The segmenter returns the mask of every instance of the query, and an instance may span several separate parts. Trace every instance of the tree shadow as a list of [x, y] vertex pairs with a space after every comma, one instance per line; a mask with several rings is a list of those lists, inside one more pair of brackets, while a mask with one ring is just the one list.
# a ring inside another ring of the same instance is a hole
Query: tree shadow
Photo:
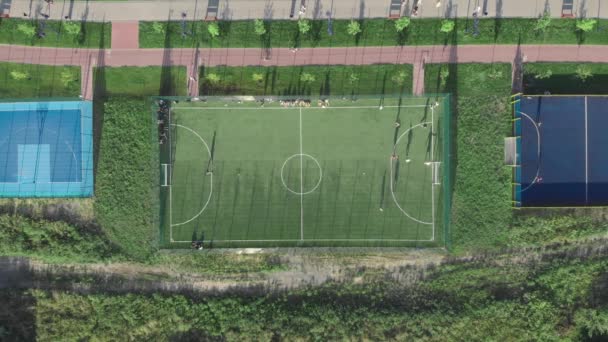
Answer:
[[496, 14], [494, 20], [494, 39], [495, 43], [497, 41], [499, 36], [502, 31], [502, 25], [503, 17], [502, 19], [503, 5], [503, 0], [497, 0], [496, 3]]

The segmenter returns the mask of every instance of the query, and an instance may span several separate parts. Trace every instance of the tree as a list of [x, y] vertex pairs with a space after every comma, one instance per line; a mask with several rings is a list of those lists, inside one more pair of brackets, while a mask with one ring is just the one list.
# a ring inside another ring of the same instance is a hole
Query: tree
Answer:
[[316, 79], [317, 78], [313, 75], [309, 73], [305, 72], [303, 72], [300, 76], [300, 81], [304, 83], [310, 83], [315, 81]]
[[220, 36], [220, 32], [219, 25], [215, 22], [213, 22], [208, 25], [208, 29], [207, 27], [209, 33], [212, 38], [216, 38]]
[[589, 78], [593, 76], [592, 70], [586, 65], [579, 65], [576, 70], [576, 72], [575, 77], [584, 82]]
[[17, 26], [17, 30], [27, 36], [33, 37], [34, 36], [36, 32], [36, 28], [30, 24], [28, 23], [21, 23]]
[[395, 21], [395, 27], [397, 31], [397, 32], [401, 32], [405, 29], [410, 26], [411, 21], [409, 17], [402, 17]]
[[352, 36], [354, 36], [358, 35], [361, 31], [361, 26], [358, 21], [351, 20], [347, 27], [347, 33]]
[[576, 24], [577, 31], [578, 30], [584, 32], [591, 32], [597, 23], [597, 19], [583, 18], [585, 19], [578, 20]]
[[264, 21], [260, 19], [255, 19], [254, 22], [254, 31], [257, 35], [261, 36], [265, 34], [267, 32], [265, 26]]
[[453, 31], [455, 27], [455, 23], [454, 20], [446, 19], [444, 21], [443, 19], [441, 26], [440, 31], [447, 34]]
[[350, 73], [349, 76], [348, 80], [350, 84], [353, 84], [358, 82], [359, 80], [359, 75], [355, 73]]
[[79, 23], [67, 21], [63, 23], [63, 27], [66, 33], [70, 35], [76, 35], [80, 34], [81, 30], [81, 26]]
[[258, 82], [258, 83], [263, 81], [264, 79], [264, 78], [263, 74], [259, 73], [253, 73], [252, 75], [252, 79], [254, 82]]
[[305, 34], [310, 31], [311, 27], [310, 21], [306, 19], [299, 19], [298, 22], [298, 29], [301, 34]]
[[544, 32], [550, 26], [552, 19], [549, 11], [545, 11], [542, 16], [538, 18], [536, 23], [535, 26], [535, 30], [537, 31]]
[[218, 75], [214, 73], [209, 73], [211, 74], [206, 75], [205, 79], [208, 81], [213, 84], [219, 83], [221, 79], [220, 79], [219, 75]]

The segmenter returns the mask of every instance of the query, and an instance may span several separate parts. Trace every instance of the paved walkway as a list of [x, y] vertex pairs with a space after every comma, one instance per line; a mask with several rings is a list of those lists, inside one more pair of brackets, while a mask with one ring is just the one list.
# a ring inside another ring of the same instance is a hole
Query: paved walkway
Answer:
[[[10, 14], [14, 17], [22, 17], [24, 13], [33, 17], [40, 16], [41, 12], [50, 15], [51, 20], [69, 18], [76, 20], [85, 19], [91, 21], [154, 20], [180, 20], [182, 12], [186, 13], [188, 20], [196, 20], [215, 15], [219, 18], [236, 20], [256, 18], [281, 19], [297, 18], [302, 2], [306, 8], [304, 16], [310, 18], [327, 18], [328, 11], [333, 18], [351, 19], [364, 17], [373, 18], [388, 17], [391, 0], [139, 0], [117, 1], [89, 1], [55, 0], [49, 11], [45, 0], [12, 0]], [[418, 8], [418, 17], [468, 17], [479, 7], [482, 17], [486, 12], [488, 17], [537, 17], [548, 8], [553, 17], [561, 17], [564, 0], [406, 0], [400, 10], [402, 15], [411, 15], [416, 1]], [[608, 5], [605, 0], [573, 0], [572, 14], [577, 17], [583, 16], [608, 18]], [[212, 9], [217, 6], [217, 10]]]
[[295, 53], [287, 48], [273, 49], [269, 59], [263, 59], [259, 48], [207, 49], [121, 49], [115, 50], [52, 48], [0, 45], [0, 61], [22, 63], [53, 65], [73, 65], [82, 67], [83, 96], [87, 99], [92, 99], [92, 68], [96, 66], [150, 66], [173, 65], [186, 66], [188, 71], [188, 87], [190, 95], [198, 95], [198, 77], [197, 73], [199, 65], [214, 66], [222, 65], [235, 66], [248, 66], [252, 65], [271, 66], [316, 65], [365, 65], [385, 63], [390, 64], [414, 64], [413, 90], [418, 93], [424, 90], [424, 63], [513, 63], [520, 59], [524, 62], [608, 62], [608, 45], [595, 46], [591, 45], [471, 45], [449, 46], [366, 47], [318, 48], [303, 48]]
[[137, 49], [139, 46], [139, 22], [135, 21], [127, 21], [125, 22], [116, 22], [112, 24], [111, 46], [115, 49]]

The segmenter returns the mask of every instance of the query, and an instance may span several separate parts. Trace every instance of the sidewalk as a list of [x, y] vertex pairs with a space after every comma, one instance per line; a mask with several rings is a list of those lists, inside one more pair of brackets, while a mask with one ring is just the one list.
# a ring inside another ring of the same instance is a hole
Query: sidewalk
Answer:
[[[186, 20], [202, 20], [208, 15], [217, 15], [219, 19], [236, 20], [257, 18], [278, 19], [290, 19], [290, 14], [297, 18], [302, 1], [306, 4], [305, 17], [325, 19], [330, 11], [332, 18], [346, 19], [357, 18], [388, 18], [391, 0], [176, 0], [90, 1], [56, 0], [50, 7], [50, 19], [60, 20], [67, 17], [74, 20], [109, 21], [181, 20], [181, 14], [186, 13]], [[564, 0], [405, 0], [401, 15], [410, 15], [415, 1], [418, 1], [418, 18], [435, 17], [470, 17], [476, 9], [480, 9], [480, 17], [538, 17], [548, 7], [553, 17], [561, 17]], [[574, 5], [572, 12], [577, 17], [608, 18], [608, 3], [604, 0], [572, 0]], [[48, 5], [44, 0], [12, 0], [10, 13], [11, 17], [23, 17], [24, 13], [31, 17], [39, 17], [41, 13], [49, 14]], [[218, 3], [217, 10], [208, 12], [208, 8], [213, 8], [214, 3]]]

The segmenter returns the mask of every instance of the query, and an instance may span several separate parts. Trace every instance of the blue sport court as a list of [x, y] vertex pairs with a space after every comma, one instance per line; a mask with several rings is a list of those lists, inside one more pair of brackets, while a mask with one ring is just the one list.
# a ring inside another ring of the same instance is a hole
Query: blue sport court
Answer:
[[557, 207], [608, 206], [608, 121], [608, 96], [524, 96], [514, 99], [514, 132], [516, 139], [516, 158], [514, 176], [514, 200], [517, 207]]
[[58, 101], [56, 102], [28, 102], [0, 103], [0, 126], [3, 132], [0, 138], [0, 197], [14, 197], [18, 198], [37, 197], [89, 197], [93, 195], [93, 150], [92, 103], [85, 101]]

